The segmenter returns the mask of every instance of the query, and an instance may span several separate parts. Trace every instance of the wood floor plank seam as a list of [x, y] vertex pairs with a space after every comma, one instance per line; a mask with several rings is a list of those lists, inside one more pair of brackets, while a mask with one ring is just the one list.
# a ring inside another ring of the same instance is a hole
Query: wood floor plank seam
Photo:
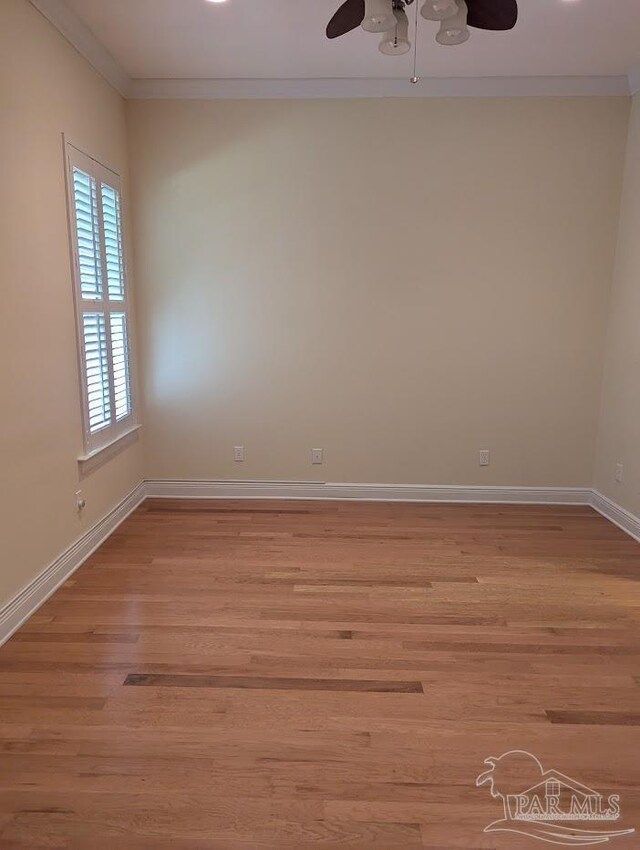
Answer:
[[579, 725], [628, 726], [640, 726], [640, 712], [604, 711], [545, 710], [547, 715], [552, 723], [559, 724]]
[[175, 688], [238, 689], [259, 690], [324, 691], [419, 694], [424, 693], [422, 683], [418, 681], [370, 680], [352, 680], [341, 678], [327, 679], [243, 676], [182, 675], [131, 673], [124, 680], [124, 686]]

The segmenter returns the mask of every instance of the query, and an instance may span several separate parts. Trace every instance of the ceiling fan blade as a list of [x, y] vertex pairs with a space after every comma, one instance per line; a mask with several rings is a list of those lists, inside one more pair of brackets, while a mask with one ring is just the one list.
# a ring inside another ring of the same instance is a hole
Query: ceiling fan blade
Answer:
[[510, 30], [515, 26], [518, 18], [518, 9], [517, 0], [467, 0], [468, 8], [468, 25], [476, 28], [497, 31]]
[[346, 0], [333, 16], [327, 27], [326, 32], [327, 37], [331, 39], [341, 36], [360, 26], [365, 16], [365, 4], [364, 0]]

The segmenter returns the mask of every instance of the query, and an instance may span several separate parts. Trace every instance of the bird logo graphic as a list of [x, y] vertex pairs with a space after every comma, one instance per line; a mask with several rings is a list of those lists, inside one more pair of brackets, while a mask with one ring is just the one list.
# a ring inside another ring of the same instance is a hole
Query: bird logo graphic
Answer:
[[512, 832], [529, 836], [548, 843], [573, 847], [603, 844], [613, 839], [634, 833], [634, 829], [611, 830], [601, 827], [588, 829], [577, 826], [586, 822], [604, 824], [619, 820], [621, 814], [619, 794], [606, 797], [598, 792], [556, 770], [545, 770], [541, 762], [528, 751], [512, 750], [500, 756], [487, 758], [484, 763], [490, 767], [476, 778], [476, 786], [489, 785], [492, 798], [501, 799], [504, 809], [503, 818], [488, 825], [484, 832]]

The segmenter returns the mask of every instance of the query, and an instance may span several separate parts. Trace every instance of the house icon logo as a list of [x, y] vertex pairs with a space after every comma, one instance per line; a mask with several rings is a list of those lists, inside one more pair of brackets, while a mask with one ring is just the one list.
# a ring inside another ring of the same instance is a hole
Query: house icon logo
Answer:
[[[577, 847], [608, 843], [612, 839], [633, 834], [634, 829], [612, 830], [606, 826], [620, 819], [621, 813], [619, 795], [606, 796], [555, 770], [546, 770], [535, 756], [525, 751], [510, 751], [500, 756], [486, 759], [484, 763], [490, 767], [476, 779], [477, 787], [488, 784], [493, 798], [502, 799], [505, 816], [486, 827], [485, 832], [514, 832], [553, 844]], [[585, 823], [592, 824], [591, 828], [584, 828]]]

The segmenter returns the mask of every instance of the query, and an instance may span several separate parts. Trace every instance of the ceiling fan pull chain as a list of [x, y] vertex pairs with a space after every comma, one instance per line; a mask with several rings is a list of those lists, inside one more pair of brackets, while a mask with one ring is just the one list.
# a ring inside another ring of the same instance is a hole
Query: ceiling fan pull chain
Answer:
[[410, 81], [412, 84], [416, 84], [420, 81], [417, 75], [417, 65], [418, 43], [419, 10], [416, 2], [415, 16], [414, 39], [414, 46], [413, 69], [413, 75]]

